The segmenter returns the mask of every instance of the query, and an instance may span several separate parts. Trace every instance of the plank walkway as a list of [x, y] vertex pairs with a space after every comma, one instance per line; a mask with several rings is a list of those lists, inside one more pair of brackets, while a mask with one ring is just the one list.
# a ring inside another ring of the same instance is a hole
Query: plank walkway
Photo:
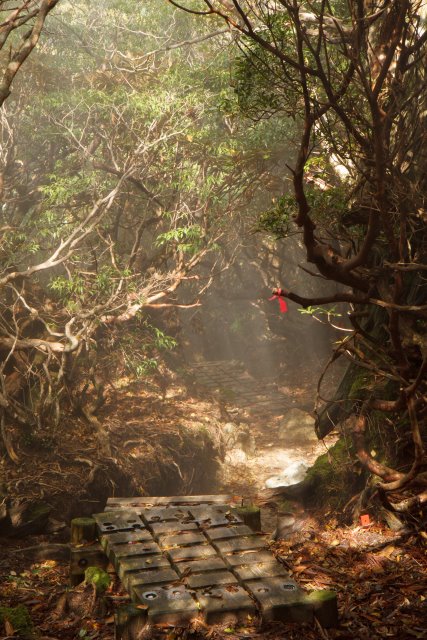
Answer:
[[253, 415], [278, 414], [284, 413], [286, 409], [291, 406], [288, 396], [278, 390], [273, 382], [262, 382], [252, 377], [244, 370], [244, 366], [236, 361], [217, 361], [207, 361], [191, 363], [188, 367], [188, 371], [197, 383], [213, 391], [217, 391], [222, 394], [223, 402], [230, 408], [234, 407], [250, 411]]
[[[245, 525], [237, 509], [239, 501], [231, 496], [185, 496], [164, 498], [156, 497], [109, 499], [104, 513], [94, 514], [100, 546], [128, 592], [134, 605], [120, 610], [116, 620], [116, 637], [132, 640], [146, 623], [157, 624], [187, 625], [196, 618], [201, 618], [206, 624], [244, 624], [260, 615], [263, 619], [302, 622], [312, 621], [314, 614], [323, 615], [328, 608], [336, 618], [336, 605], [335, 596], [327, 598], [327, 607], [317, 605], [310, 596], [304, 593], [271, 551], [267, 549], [265, 536], [256, 533]], [[93, 563], [92, 557], [85, 560], [84, 549], [77, 552], [79, 567]]]

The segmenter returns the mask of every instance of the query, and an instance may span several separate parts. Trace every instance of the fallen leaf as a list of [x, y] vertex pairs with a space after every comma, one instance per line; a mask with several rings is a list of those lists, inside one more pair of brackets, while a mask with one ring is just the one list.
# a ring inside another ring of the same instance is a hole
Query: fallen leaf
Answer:
[[4, 623], [5, 631], [7, 636], [13, 636], [15, 632], [15, 630], [13, 626], [7, 618], [4, 619]]

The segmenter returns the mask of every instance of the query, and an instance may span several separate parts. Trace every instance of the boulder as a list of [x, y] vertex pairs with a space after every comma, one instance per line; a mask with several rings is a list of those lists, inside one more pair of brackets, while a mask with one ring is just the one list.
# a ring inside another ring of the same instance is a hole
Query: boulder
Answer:
[[12, 537], [24, 537], [28, 535], [34, 535], [42, 533], [46, 530], [51, 509], [50, 505], [42, 502], [18, 500], [12, 503], [7, 510], [6, 517], [1, 517], [0, 528], [0, 535]]
[[268, 478], [265, 483], [266, 488], [273, 489], [273, 488], [290, 486], [298, 483], [304, 480], [307, 471], [309, 467], [304, 460], [296, 460], [285, 467], [283, 471], [279, 474]]
[[278, 427], [278, 436], [280, 440], [301, 440], [306, 443], [309, 439], [314, 442], [318, 441], [315, 431], [315, 418], [309, 413], [297, 408], [292, 408], [287, 411]]

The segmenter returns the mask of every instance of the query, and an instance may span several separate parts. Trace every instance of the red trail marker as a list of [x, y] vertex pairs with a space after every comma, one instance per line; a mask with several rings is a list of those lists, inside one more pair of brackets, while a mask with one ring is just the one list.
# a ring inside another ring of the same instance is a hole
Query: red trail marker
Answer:
[[286, 302], [284, 298], [283, 299], [284, 291], [280, 288], [273, 290], [273, 296], [268, 299], [271, 301], [278, 298], [280, 310], [281, 313], [285, 313], [288, 311], [288, 307]]

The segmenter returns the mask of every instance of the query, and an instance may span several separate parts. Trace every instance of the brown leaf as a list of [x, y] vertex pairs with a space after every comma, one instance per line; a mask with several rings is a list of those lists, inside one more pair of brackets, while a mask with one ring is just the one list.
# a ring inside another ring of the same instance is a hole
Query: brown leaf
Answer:
[[4, 623], [5, 631], [7, 636], [12, 636], [15, 634], [15, 630], [13, 626], [7, 618], [4, 619]]
[[236, 592], [240, 589], [236, 586], [234, 585], [228, 585], [225, 587], [227, 591], [232, 592]]

